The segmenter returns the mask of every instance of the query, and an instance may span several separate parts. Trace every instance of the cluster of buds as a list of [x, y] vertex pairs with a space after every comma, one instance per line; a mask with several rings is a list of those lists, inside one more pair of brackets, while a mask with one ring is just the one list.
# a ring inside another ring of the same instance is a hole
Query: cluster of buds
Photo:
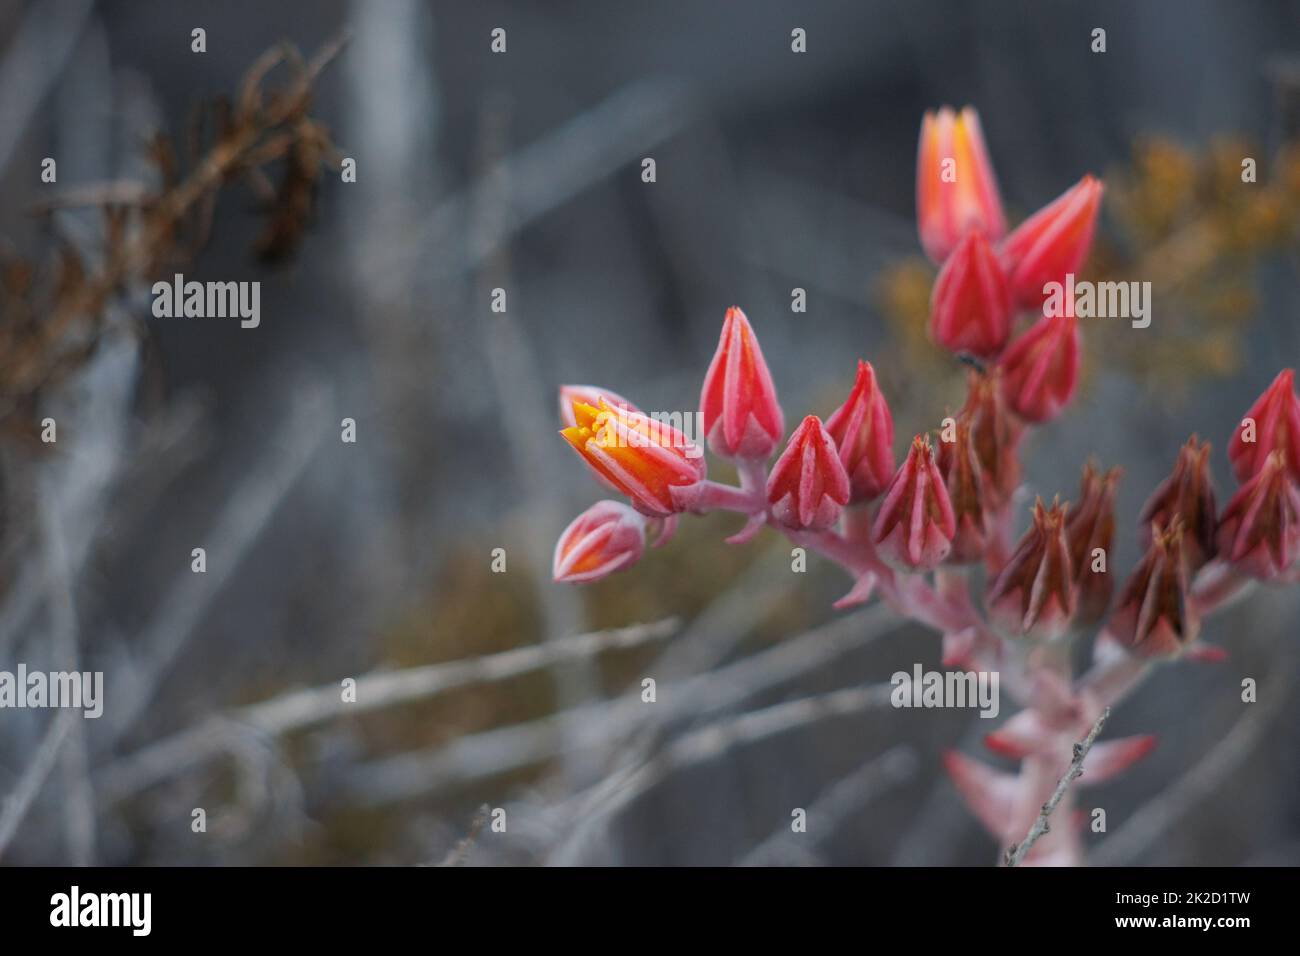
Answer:
[[1220, 516], [1216, 541], [1223, 558], [1257, 579], [1294, 581], [1300, 549], [1300, 424], [1300, 403], [1294, 391], [1294, 370], [1284, 370], [1245, 415], [1230, 444], [1229, 455], [1241, 485]]
[[1016, 336], [1017, 315], [1027, 310], [1040, 311], [1050, 283], [1061, 283], [1082, 267], [1092, 244], [1102, 193], [1102, 182], [1088, 175], [1008, 234], [994, 172], [974, 109], [957, 112], [945, 107], [923, 118], [917, 165], [917, 209], [922, 246], [940, 270], [932, 290], [929, 329], [932, 340], [948, 350], [995, 364], [1001, 369], [1004, 393], [1012, 409], [1025, 421], [1039, 423], [1055, 418], [1069, 402], [1076, 387], [1080, 358], [1077, 323], [1071, 307], [1061, 315], [1041, 316]]
[[[1283, 372], [1246, 415], [1228, 450], [1241, 487], [1220, 513], [1210, 477], [1210, 447], [1193, 435], [1139, 514], [1137, 535], [1145, 553], [1119, 589], [1108, 564], [1116, 530], [1115, 501], [1120, 472], [1086, 465], [1076, 501], [1034, 501], [1024, 536], [1013, 540], [1024, 439], [1033, 427], [1056, 418], [1076, 394], [1081, 351], [1074, 311], [1040, 316], [1046, 286], [1083, 267], [1093, 239], [1103, 185], [1089, 175], [1009, 233], [976, 112], [943, 109], [923, 119], [918, 157], [917, 198], [921, 245], [940, 268], [934, 285], [930, 329], [935, 344], [972, 359], [964, 404], [932, 434], [915, 435], [900, 462], [895, 457], [893, 416], [870, 363], [861, 359], [846, 400], [824, 418], [807, 414], [787, 439], [783, 410], [754, 328], [739, 307], [729, 309], [699, 397], [699, 418], [709, 451], [735, 464], [739, 485], [709, 480], [704, 452], [681, 431], [601, 386], [564, 386], [560, 391], [562, 434], [600, 482], [628, 500], [599, 502], [568, 525], [555, 549], [554, 579], [583, 584], [625, 569], [642, 559], [649, 534], [665, 542], [683, 513], [735, 512], [746, 520], [734, 543], [769, 527], [842, 566], [855, 582], [837, 608], [879, 595], [891, 608], [942, 633], [945, 663], [987, 667], [1015, 660], [1024, 709], [987, 740], [994, 751], [1024, 761], [1020, 776], [1004, 775], [958, 754], [948, 760], [953, 779], [976, 813], [1007, 846], [1023, 833], [1071, 757], [1069, 745], [1151, 660], [1176, 656], [1214, 657], [1198, 638], [1203, 618], [1251, 580], [1294, 581], [1300, 574], [1300, 406], [1290, 371]], [[1152, 737], [1097, 743], [1089, 755], [1092, 781], [1119, 771], [1151, 749]], [[1078, 836], [1065, 826], [1026, 857], [1030, 863], [1078, 862]], [[1069, 674], [1069, 641], [1099, 627], [1094, 671], [1074, 681]], [[961, 574], [981, 563], [984, 575], [966, 580]], [[982, 601], [971, 595], [974, 580], [984, 580]]]

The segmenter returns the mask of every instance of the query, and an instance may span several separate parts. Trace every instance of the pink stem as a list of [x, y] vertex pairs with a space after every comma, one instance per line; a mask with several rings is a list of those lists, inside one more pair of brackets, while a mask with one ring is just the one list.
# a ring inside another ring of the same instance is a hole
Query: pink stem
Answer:
[[998, 510], [991, 523], [991, 530], [985, 551], [984, 561], [990, 581], [999, 573], [1010, 555], [1010, 539], [1012, 510], [1009, 503]]
[[876, 575], [878, 592], [885, 603], [901, 616], [916, 620], [942, 633], [984, 626], [970, 605], [962, 606], [949, 597], [940, 596], [919, 574], [897, 574], [878, 557], [868, 535], [862, 536], [863, 511], [850, 511], [850, 536], [844, 536], [834, 531], [800, 532], [783, 529], [794, 542], [812, 549], [845, 568], [856, 579], [867, 573]]
[[763, 511], [766, 505], [761, 496], [749, 490], [708, 480], [701, 483], [694, 501], [694, 511], [705, 512], [718, 510], [742, 513], [748, 515], [755, 514]]
[[745, 491], [765, 498], [767, 482], [767, 470], [764, 461], [759, 459], [739, 459], [735, 462], [741, 486]]
[[842, 567], [856, 578], [869, 571], [875, 570], [873, 563], [858, 542], [854, 542], [832, 530], [814, 531], [796, 531], [774, 524], [778, 529], [783, 531], [792, 541], [801, 546], [815, 551]]
[[[1036, 750], [1023, 758], [1019, 770], [1008, 832], [1005, 836], [1001, 852], [1005, 852], [1011, 842], [1023, 839], [1043, 806], [1051, 796], [1072, 759], [1072, 746], [1079, 736], [1070, 728], [1055, 734], [1049, 746]], [[1068, 789], [1053, 813], [1050, 830], [1036, 842], [1027, 859], [1068, 866], [1079, 866], [1083, 860], [1083, 848], [1078, 829], [1074, 822], [1075, 794]], [[1037, 673], [1054, 673], [1067, 682], [1072, 678], [1069, 648], [1063, 644], [1055, 653], [1030, 654], [1025, 660], [1024, 684], [1032, 687]], [[1031, 695], [1029, 707], [1040, 706]]]
[[1116, 645], [1102, 651], [1100, 659], [1078, 680], [1077, 685], [1079, 692], [1092, 694], [1104, 705], [1114, 706], [1122, 700], [1148, 676], [1152, 669], [1153, 661], [1128, 653]]
[[[778, 525], [768, 516], [767, 523], [782, 531], [795, 543], [814, 550], [841, 566], [856, 580], [869, 573], [875, 575], [881, 598], [902, 616], [916, 619], [937, 630], [945, 632], [983, 624], [968, 603], [964, 608], [948, 597], [941, 597], [918, 575], [896, 575], [876, 554], [868, 532], [870, 517], [868, 509], [859, 507], [849, 510], [850, 535], [846, 537], [833, 530], [813, 532], [792, 530]], [[759, 487], [766, 482], [762, 463], [755, 461], [737, 461], [742, 487], [737, 487], [708, 480], [703, 482], [695, 502], [695, 510], [702, 512], [724, 510], [756, 516], [766, 511], [766, 500]]]
[[1216, 559], [1203, 567], [1197, 575], [1192, 587], [1191, 599], [1195, 602], [1197, 611], [1203, 616], [1228, 606], [1245, 596], [1254, 587], [1254, 580], [1240, 575], [1227, 563]]

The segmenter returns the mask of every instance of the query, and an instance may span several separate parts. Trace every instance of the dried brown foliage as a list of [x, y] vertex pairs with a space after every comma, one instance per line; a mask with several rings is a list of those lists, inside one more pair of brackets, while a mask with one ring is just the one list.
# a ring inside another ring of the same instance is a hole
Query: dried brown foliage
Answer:
[[[328, 164], [336, 167], [340, 159], [326, 127], [311, 115], [314, 86], [319, 74], [340, 50], [341, 41], [328, 45], [308, 61], [287, 43], [267, 51], [249, 67], [233, 100], [221, 98], [196, 111], [183, 164], [173, 139], [159, 132], [149, 145], [147, 157], [157, 173], [155, 184], [119, 182], [76, 188], [37, 208], [45, 216], [57, 208], [94, 207], [102, 214], [103, 254], [93, 265], [67, 243], [59, 243], [49, 265], [39, 269], [30, 258], [13, 254], [0, 256], [0, 428], [6, 435], [29, 439], [37, 449], [37, 413], [46, 392], [84, 364], [101, 340], [110, 306], [119, 298], [193, 260], [209, 239], [218, 193], [236, 180], [248, 183], [260, 199], [267, 222], [253, 249], [264, 262], [280, 262], [295, 252], [313, 210], [320, 177]], [[271, 87], [268, 76], [280, 65], [288, 71], [287, 81]]]

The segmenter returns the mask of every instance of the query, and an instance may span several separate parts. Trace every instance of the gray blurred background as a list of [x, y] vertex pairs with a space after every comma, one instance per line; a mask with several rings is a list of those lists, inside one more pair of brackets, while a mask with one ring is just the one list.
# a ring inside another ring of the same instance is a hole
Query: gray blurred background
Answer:
[[[991, 864], [997, 849], [961, 804], [939, 764], [947, 747], [978, 755], [985, 723], [966, 711], [895, 711], [864, 692], [902, 668], [939, 666], [939, 638], [872, 608], [838, 616], [828, 607], [849, 583], [823, 562], [792, 576], [787, 545], [769, 531], [742, 549], [723, 544], [734, 518], [688, 519], [678, 539], [631, 570], [583, 591], [551, 584], [549, 561], [558, 532], [602, 492], [556, 434], [555, 387], [569, 381], [609, 386], [646, 408], [692, 410], [727, 306], [741, 304], [758, 331], [789, 419], [834, 410], [861, 355], [880, 369], [902, 442], [961, 402], [962, 371], [923, 340], [927, 274], [912, 221], [916, 138], [922, 111], [947, 103], [978, 107], [1010, 218], [1016, 222], [1091, 171], [1109, 186], [1093, 269], [1156, 283], [1152, 326], [1088, 325], [1088, 378], [1070, 413], [1032, 436], [1025, 474], [1032, 492], [1073, 496], [1086, 456], [1122, 466], [1119, 567], [1137, 560], [1133, 517], [1193, 430], [1212, 442], [1220, 503], [1234, 488], [1222, 449], [1238, 418], [1283, 365], [1300, 362], [1296, 257], [1300, 2], [622, 2], [82, 2], [0, 3], [0, 231], [7, 253], [43, 263], [58, 240], [102, 256], [101, 218], [91, 210], [32, 214], [54, 192], [92, 183], [151, 180], [142, 145], [159, 128], [180, 139], [196, 105], [233, 92], [261, 53], [285, 40], [309, 55], [343, 34], [349, 42], [316, 82], [311, 110], [359, 172], [348, 184], [327, 164], [297, 254], [269, 265], [250, 251], [265, 219], [254, 190], [232, 181], [215, 204], [211, 238], [183, 271], [189, 280], [261, 280], [262, 323], [150, 318], [146, 285], [115, 301], [109, 334], [80, 371], [41, 400], [60, 425], [55, 449], [5, 444], [0, 670], [72, 660], [108, 675], [105, 717], [52, 731], [52, 712], [0, 711], [0, 795], [28, 794], [0, 860], [12, 864], [504, 864]], [[1112, 717], [1106, 734], [1158, 733], [1152, 756], [1082, 800], [1107, 809], [1110, 833], [1086, 837], [1095, 862], [1121, 865], [1300, 863], [1296, 591], [1260, 591], [1205, 628], [1230, 661], [1166, 666]], [[406, 695], [383, 675], [523, 647], [563, 657], [568, 636], [641, 624], [612, 647], [490, 680], [431, 683]], [[1259, 158], [1257, 193], [1231, 190], [1243, 155]], [[326, 706], [346, 676], [362, 680], [357, 706]], [[786, 839], [793, 807], [809, 809], [810, 833]], [[1260, 703], [1239, 703], [1243, 676], [1260, 681]], [[44, 156], [58, 158], [57, 186], [39, 180]], [[208, 572], [190, 572], [192, 548], [207, 548]], [[506, 833], [494, 832], [482, 807], [505, 811]], [[640, 703], [642, 678], [657, 680], [657, 704]], [[357, 443], [338, 440], [343, 417], [357, 421]], [[192, 28], [207, 30], [207, 53], [190, 52]], [[790, 312], [792, 288], [807, 290], [807, 313]], [[489, 52], [493, 28], [506, 29], [507, 53]], [[807, 30], [807, 54], [790, 52], [794, 27]], [[504, 316], [488, 308], [495, 287], [508, 290]], [[1092, 28], [1107, 30], [1107, 52], [1090, 52]], [[507, 573], [492, 573], [492, 549], [505, 548]], [[656, 159], [657, 182], [641, 182], [644, 157]]]

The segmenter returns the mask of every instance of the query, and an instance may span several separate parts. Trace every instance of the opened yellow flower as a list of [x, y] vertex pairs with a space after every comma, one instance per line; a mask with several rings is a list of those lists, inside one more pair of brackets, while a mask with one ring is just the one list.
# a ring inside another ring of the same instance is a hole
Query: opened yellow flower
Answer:
[[615, 407], [601, 397], [598, 407], [578, 401], [573, 402], [574, 424], [560, 432], [592, 470], [617, 490], [626, 495], [636, 509], [649, 516], [664, 517], [690, 509], [707, 472], [701, 448], [692, 443], [683, 432], [657, 418], [652, 418], [627, 407]]

